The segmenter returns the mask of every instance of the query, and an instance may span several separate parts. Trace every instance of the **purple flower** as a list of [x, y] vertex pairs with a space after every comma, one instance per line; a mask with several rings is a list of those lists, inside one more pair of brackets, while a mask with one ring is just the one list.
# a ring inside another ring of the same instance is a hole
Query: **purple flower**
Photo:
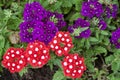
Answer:
[[108, 7], [106, 7], [106, 14], [107, 18], [110, 18], [111, 16], [111, 9]]
[[35, 27], [35, 23], [33, 22], [22, 22], [20, 25], [20, 40], [23, 42], [30, 42], [34, 41], [32, 31], [33, 33], [33, 31]]
[[110, 41], [112, 43], [116, 46], [116, 48], [120, 49], [120, 29], [119, 27], [116, 31], [112, 32], [112, 35]]
[[116, 4], [112, 4], [114, 5], [107, 6], [105, 10], [107, 12], [105, 13], [107, 17], [108, 18], [112, 17], [115, 18], [117, 17], [118, 10], [118, 6]]
[[[75, 24], [71, 26], [68, 27], [68, 31], [71, 33], [74, 33], [75, 31], [75, 29], [82, 28], [80, 29], [89, 27], [90, 25], [91, 24], [87, 21], [81, 18], [77, 18], [79, 19], [75, 20]], [[88, 29], [81, 32], [79, 32], [79, 36], [75, 36], [75, 38], [89, 38], [91, 34], [91, 30], [88, 28]]]
[[38, 40], [45, 43], [46, 44], [48, 44], [52, 39], [55, 35], [58, 30], [58, 29], [54, 24], [53, 22], [48, 22], [45, 24], [41, 22], [36, 22], [38, 21], [34, 22], [32, 21], [30, 22], [22, 22], [20, 25], [20, 38], [22, 42], [31, 42], [35, 40]]
[[34, 2], [32, 3], [28, 3], [26, 4], [24, 9], [23, 16], [25, 18], [22, 18], [26, 21], [33, 21], [31, 20], [39, 21], [43, 19], [46, 15], [46, 13], [45, 9], [41, 6], [39, 2]]
[[105, 30], [107, 27], [107, 25], [105, 21], [101, 20], [100, 20], [98, 24], [98, 25], [101, 30]]
[[[36, 28], [33, 34], [35, 35], [34, 39], [37, 40], [38, 40], [45, 43], [46, 44], [48, 44], [52, 39], [55, 35], [58, 30], [58, 29], [54, 24], [53, 22], [47, 21], [49, 22], [45, 22], [47, 23], [43, 25], [41, 30], [40, 28], [38, 28], [40, 29]], [[37, 34], [37, 30], [38, 32], [41, 31], [41, 33]], [[36, 25], [39, 26], [39, 24]]]
[[81, 15], [82, 14], [84, 16], [91, 18], [96, 17], [100, 17], [102, 15], [103, 11], [102, 4], [99, 3], [98, 0], [94, 1], [96, 0], [89, 0], [82, 3]]
[[[24, 23], [23, 21], [20, 25], [20, 38], [22, 42], [31, 42], [35, 40], [38, 40], [45, 43], [46, 44], [48, 44], [52, 39], [55, 35], [57, 31], [61, 29], [62, 27], [66, 26], [66, 23], [63, 18], [63, 15], [56, 12], [51, 12], [44, 9], [39, 2], [35, 2], [31, 3], [27, 3], [25, 6], [23, 15]], [[53, 19], [54, 19], [55, 17], [55, 20], [50, 20]]]
[[84, 31], [79, 34], [79, 36], [74, 36], [77, 38], [89, 38], [91, 34], [91, 30], [89, 29], [88, 29]]
[[63, 15], [56, 12], [47, 11], [47, 16], [45, 20], [50, 21], [52, 20], [50, 20], [53, 16], [55, 20], [56, 18], [56, 22], [53, 21], [51, 22], [54, 22], [55, 26], [59, 29], [57, 30], [61, 30], [65, 25], [66, 27], [66, 22], [64, 20]]
[[113, 4], [112, 7], [112, 17], [115, 18], [117, 17], [118, 7], [116, 4]]
[[90, 24], [88, 21], [81, 19], [83, 18], [78, 18], [75, 22], [75, 26], [76, 26], [80, 27], [79, 26], [83, 27], [87, 27], [91, 25]]

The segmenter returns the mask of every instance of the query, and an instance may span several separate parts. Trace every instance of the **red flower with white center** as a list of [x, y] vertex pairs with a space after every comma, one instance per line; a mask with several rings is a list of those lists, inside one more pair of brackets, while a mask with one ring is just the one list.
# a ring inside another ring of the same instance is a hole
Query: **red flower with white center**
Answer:
[[35, 41], [30, 43], [29, 43], [26, 49], [26, 55], [28, 63], [33, 67], [38, 68], [40, 68], [47, 63], [50, 58], [49, 52], [49, 48], [47, 47], [46, 46], [43, 42]]
[[62, 66], [64, 73], [64, 75], [72, 78], [80, 78], [85, 70], [86, 70], [86, 67], [84, 63], [84, 58], [81, 57], [77, 54], [70, 54], [68, 55], [64, 58], [62, 62]]
[[25, 67], [27, 62], [25, 57], [24, 54], [24, 49], [22, 48], [9, 48], [6, 52], [3, 57], [2, 64], [4, 67], [8, 68], [11, 73], [18, 72], [20, 71]]
[[59, 56], [66, 55], [68, 54], [70, 50], [73, 46], [72, 39], [70, 36], [70, 33], [68, 32], [60, 32], [62, 31], [58, 32], [57, 31], [56, 35], [49, 44], [49, 46], [54, 52], [55, 50], [55, 54]]

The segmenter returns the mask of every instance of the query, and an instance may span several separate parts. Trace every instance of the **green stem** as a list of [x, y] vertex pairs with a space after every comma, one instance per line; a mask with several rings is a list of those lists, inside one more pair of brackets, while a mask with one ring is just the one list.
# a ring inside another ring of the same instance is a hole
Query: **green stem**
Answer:
[[31, 3], [35, 0], [29, 0], [29, 3]]

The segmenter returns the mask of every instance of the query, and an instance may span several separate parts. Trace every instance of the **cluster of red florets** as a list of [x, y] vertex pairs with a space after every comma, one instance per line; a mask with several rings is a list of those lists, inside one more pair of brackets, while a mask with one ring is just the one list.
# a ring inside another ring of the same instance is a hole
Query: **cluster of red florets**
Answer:
[[49, 48], [47, 47], [46, 46], [44, 43], [38, 41], [34, 41], [34, 42], [29, 43], [26, 49], [26, 51], [24, 51], [23, 47], [22, 49], [20, 48], [9, 48], [6, 52], [3, 57], [2, 65], [7, 68], [8, 68], [11, 73], [18, 72], [20, 72], [27, 64], [28, 62], [32, 67], [36, 68], [40, 68], [47, 63], [50, 58], [49, 52]]
[[68, 32], [57, 32], [57, 33], [56, 35], [53, 39], [49, 44], [50, 48], [54, 51], [55, 51], [55, 54], [59, 56], [66, 55], [68, 54], [70, 50], [73, 46], [72, 39], [70, 36], [70, 33]]
[[24, 49], [18, 48], [9, 48], [6, 52], [3, 57], [3, 61], [2, 62], [3, 66], [9, 69], [11, 73], [18, 72], [22, 70], [27, 64], [31, 64], [30, 65], [35, 68], [40, 68], [46, 64], [50, 58], [49, 50], [55, 51], [55, 54], [58, 56], [60, 56], [64, 55], [65, 57], [62, 62], [62, 66], [64, 73], [64, 75], [72, 78], [80, 78], [85, 70], [86, 70], [86, 67], [84, 63], [84, 58], [81, 57], [77, 54], [67, 54], [69, 53], [71, 48], [73, 47], [72, 38], [70, 37], [70, 33], [68, 32], [57, 32], [56, 35], [48, 45], [47, 47], [43, 42], [38, 41], [30, 42], [27, 46], [26, 50], [24, 52]]
[[3, 66], [9, 69], [11, 73], [18, 72], [23, 69], [26, 65], [26, 59], [24, 55], [25, 53], [24, 54], [24, 49], [18, 48], [9, 48], [6, 52], [3, 57], [3, 61], [2, 62]]
[[70, 54], [68, 55], [63, 59], [62, 64], [63, 69], [64, 73], [64, 75], [65, 75], [72, 78], [80, 78], [85, 70], [86, 70], [86, 66], [84, 64], [84, 58], [81, 57], [77, 54]]
[[49, 50], [44, 43], [37, 41], [29, 43], [26, 50], [26, 54], [27, 60], [30, 65], [34, 67], [38, 67], [39, 68], [46, 64], [50, 58], [49, 51]]

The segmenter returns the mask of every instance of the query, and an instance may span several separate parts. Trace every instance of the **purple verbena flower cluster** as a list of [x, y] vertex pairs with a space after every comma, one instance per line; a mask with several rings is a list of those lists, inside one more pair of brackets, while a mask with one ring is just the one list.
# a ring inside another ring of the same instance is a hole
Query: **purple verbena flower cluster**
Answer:
[[[106, 5], [104, 10], [104, 6], [97, 0], [88, 0], [86, 1], [85, 1], [82, 3], [81, 14], [86, 17], [90, 19], [94, 18], [95, 17], [99, 19], [98, 26], [101, 30], [103, 30], [107, 28], [107, 24], [106, 23], [103, 19], [105, 19], [102, 17], [106, 17], [103, 15], [105, 14], [107, 18], [114, 17], [112, 18], [116, 18], [118, 10], [118, 6], [115, 4], [111, 4], [111, 5], [106, 7]], [[102, 20], [100, 19], [103, 18]]]
[[[71, 33], [74, 33], [74, 30], [80, 27], [81, 28], [89, 27], [90, 25], [91, 24], [87, 21], [83, 19], [79, 18], [75, 21], [75, 24], [71, 26], [68, 27], [68, 31]], [[79, 36], [75, 36], [75, 38], [89, 38], [91, 34], [91, 30], [89, 28], [79, 33]]]
[[39, 21], [46, 17], [47, 15], [46, 10], [39, 4], [41, 3], [35, 2], [31, 3], [27, 3], [25, 6], [23, 14], [23, 19], [26, 21], [34, 21], [32, 20], [36, 21]]
[[56, 12], [47, 11], [47, 15], [46, 20], [49, 20], [53, 17], [57, 19], [55, 23], [55, 25], [60, 31], [62, 28], [62, 27], [66, 26], [66, 23], [63, 19], [63, 15]]
[[110, 40], [112, 44], [113, 43], [116, 47], [116, 48], [120, 49], [120, 29], [119, 27], [116, 31], [112, 32], [112, 35]]
[[118, 6], [115, 4], [109, 6], [107, 6], [106, 9], [105, 8], [107, 18], [113, 17], [114, 18], [118, 17], [117, 16], [118, 10]]
[[82, 5], [81, 13], [83, 16], [91, 18], [96, 17], [100, 17], [102, 15], [103, 11], [102, 3], [101, 5], [98, 1], [99, 0], [90, 0], [83, 2]]
[[[23, 21], [20, 25], [20, 38], [22, 42], [33, 42], [34, 40], [38, 40], [45, 43], [46, 44], [48, 44], [52, 39], [55, 35], [58, 30], [61, 30], [62, 27], [66, 26], [66, 24], [64, 20], [63, 19], [63, 15], [56, 12], [54, 13], [46, 10], [41, 6], [39, 2], [34, 2], [32, 3], [28, 3], [26, 4], [24, 10], [23, 15], [24, 23]], [[51, 19], [52, 17], [56, 18], [56, 22], [52, 21]]]

